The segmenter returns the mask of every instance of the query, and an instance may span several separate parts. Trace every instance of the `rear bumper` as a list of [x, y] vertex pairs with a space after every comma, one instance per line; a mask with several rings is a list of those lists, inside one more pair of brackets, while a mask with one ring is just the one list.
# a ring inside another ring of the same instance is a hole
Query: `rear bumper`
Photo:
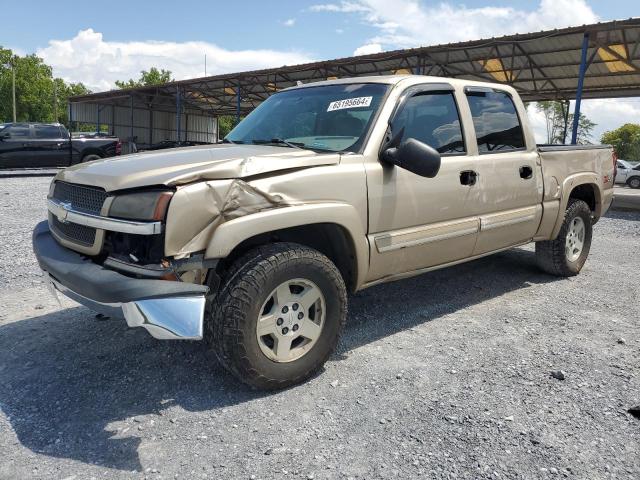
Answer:
[[37, 225], [33, 233], [33, 249], [39, 264], [44, 273], [46, 279], [55, 290], [95, 311], [111, 316], [123, 317], [131, 327], [141, 326], [148, 330], [151, 335], [159, 339], [184, 339], [197, 340], [202, 339], [205, 303], [205, 296], [209, 289], [205, 286], [173, 281], [141, 279], [132, 278], [102, 267], [83, 256], [58, 244], [53, 237], [46, 221]]

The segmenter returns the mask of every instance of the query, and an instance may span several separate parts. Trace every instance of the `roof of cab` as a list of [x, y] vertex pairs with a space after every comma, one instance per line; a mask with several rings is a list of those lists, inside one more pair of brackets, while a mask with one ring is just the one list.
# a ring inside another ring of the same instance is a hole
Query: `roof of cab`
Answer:
[[433, 76], [417, 75], [382, 75], [378, 76], [370, 76], [343, 78], [308, 83], [287, 88], [280, 91], [285, 91], [304, 88], [321, 86], [360, 83], [375, 83], [393, 85], [406, 81], [411, 85], [422, 83], [446, 83], [454, 87], [475, 86], [489, 87], [511, 92], [516, 93], [515, 89], [507, 85], [496, 83]]

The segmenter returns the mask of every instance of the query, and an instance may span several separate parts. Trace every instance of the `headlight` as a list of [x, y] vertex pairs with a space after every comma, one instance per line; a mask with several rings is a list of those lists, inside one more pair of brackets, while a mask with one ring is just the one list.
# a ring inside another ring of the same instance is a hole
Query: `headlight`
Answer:
[[133, 220], [152, 220], [161, 221], [165, 219], [166, 212], [173, 192], [167, 191], [154, 191], [152, 192], [146, 192], [127, 194], [116, 196], [111, 205], [109, 211], [109, 216], [114, 217]]

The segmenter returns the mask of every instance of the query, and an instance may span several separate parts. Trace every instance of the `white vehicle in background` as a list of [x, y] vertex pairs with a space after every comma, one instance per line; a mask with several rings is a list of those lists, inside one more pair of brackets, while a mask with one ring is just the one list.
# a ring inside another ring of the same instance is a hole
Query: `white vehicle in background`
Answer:
[[630, 187], [636, 189], [640, 188], [640, 164], [633, 164], [625, 160], [617, 159], [617, 172], [615, 178], [615, 184], [626, 184]]

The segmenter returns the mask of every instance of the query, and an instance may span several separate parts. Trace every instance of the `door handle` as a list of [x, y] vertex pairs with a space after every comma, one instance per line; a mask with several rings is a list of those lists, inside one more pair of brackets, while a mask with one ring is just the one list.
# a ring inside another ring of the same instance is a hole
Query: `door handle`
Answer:
[[533, 170], [531, 166], [526, 165], [520, 167], [519, 170], [520, 177], [523, 179], [531, 179], [533, 175]]
[[466, 170], [460, 172], [460, 182], [462, 185], [471, 186], [475, 185], [477, 181], [478, 173], [472, 170]]

